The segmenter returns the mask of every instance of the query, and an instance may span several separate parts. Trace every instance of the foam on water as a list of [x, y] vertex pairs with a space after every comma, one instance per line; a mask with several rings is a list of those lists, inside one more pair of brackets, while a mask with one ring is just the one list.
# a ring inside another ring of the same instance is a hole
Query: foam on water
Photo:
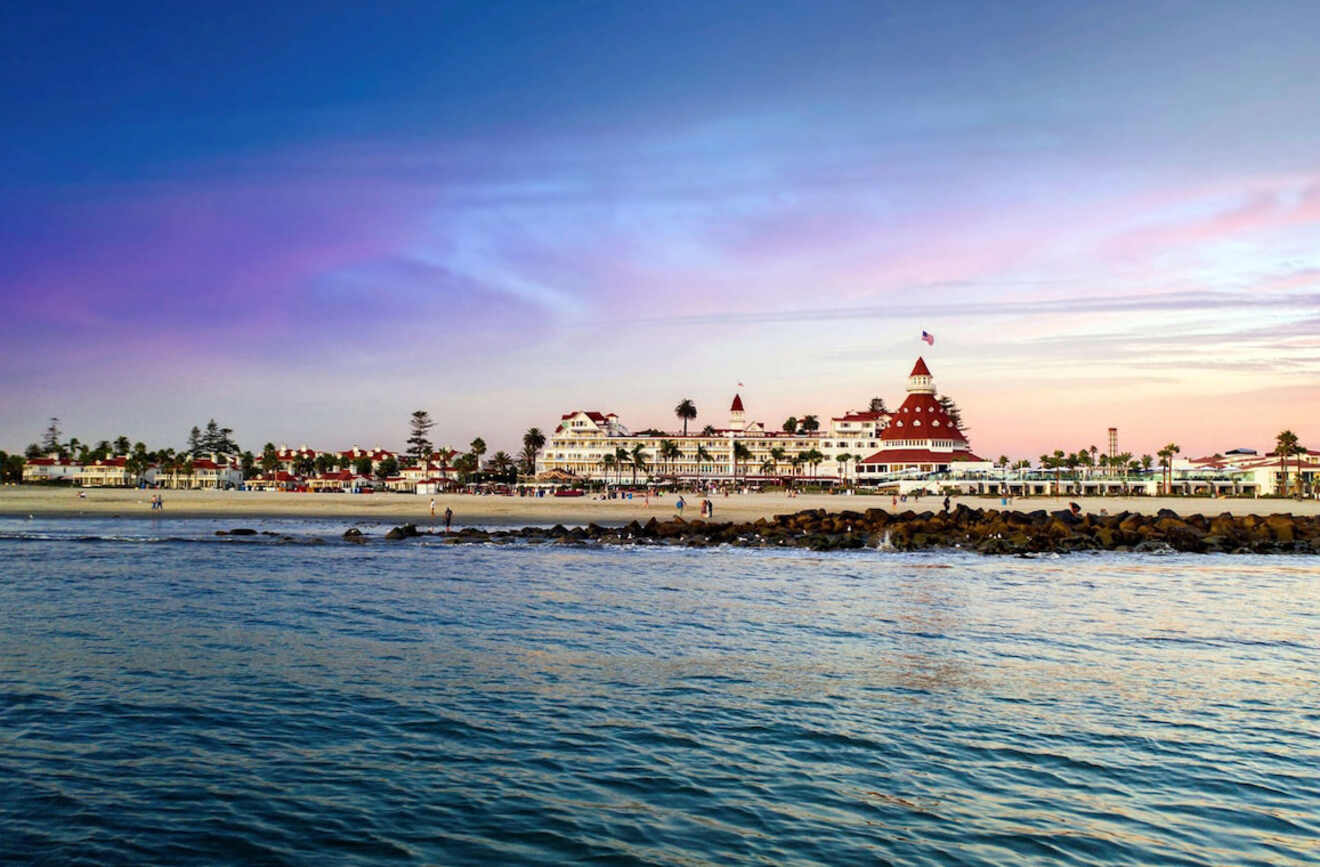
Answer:
[[[0, 524], [0, 861], [184, 862], [273, 861], [516, 863], [595, 859], [626, 863], [950, 863], [1309, 863], [1320, 856], [1320, 568], [1313, 558], [1095, 555], [1017, 561], [961, 554], [474, 546], [261, 544], [276, 537], [214, 537], [230, 523], [97, 520]], [[337, 537], [341, 523], [263, 521], [249, 526], [298, 538]]]

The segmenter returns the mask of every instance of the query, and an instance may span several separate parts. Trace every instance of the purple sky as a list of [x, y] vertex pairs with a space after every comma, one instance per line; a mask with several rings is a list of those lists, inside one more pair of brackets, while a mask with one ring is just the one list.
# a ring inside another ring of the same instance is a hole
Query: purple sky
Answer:
[[568, 409], [616, 410], [631, 427], [676, 426], [671, 407], [691, 396], [706, 422], [721, 424], [738, 380], [750, 415], [776, 425], [790, 414], [836, 415], [878, 394], [896, 404], [915, 355], [925, 354], [939, 387], [962, 405], [978, 453], [1022, 457], [1104, 443], [1106, 427], [1119, 426], [1122, 449], [1150, 453], [1172, 439], [1196, 455], [1243, 445], [1266, 449], [1283, 427], [1320, 446], [1320, 95], [1311, 41], [1320, 17], [1305, 5], [1111, 4], [1095, 7], [865, 4], [757, 6], [758, 14], [677, 3], [661, 14], [628, 7], [441, 5], [391, 13], [267, 12], [239, 7], [217, 21], [131, 9], [24, 13], [5, 38], [0, 294], [8, 314], [0, 328], [0, 448], [22, 449], [54, 414], [83, 441], [120, 435], [174, 447], [211, 416], [235, 428], [240, 444], [403, 445], [409, 411], [425, 407], [438, 419], [437, 440], [461, 446], [477, 435], [512, 452], [529, 425], [548, 429]]

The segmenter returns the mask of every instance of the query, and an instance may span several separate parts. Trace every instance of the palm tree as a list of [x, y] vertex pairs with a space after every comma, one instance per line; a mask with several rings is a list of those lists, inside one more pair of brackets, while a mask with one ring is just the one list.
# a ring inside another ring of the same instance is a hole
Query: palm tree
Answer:
[[631, 462], [630, 454], [626, 448], [622, 446], [617, 446], [615, 450], [617, 477], [617, 483], [621, 485], [622, 479], [622, 469]]
[[760, 471], [763, 476], [767, 476], [773, 474], [776, 468], [776, 462], [771, 458], [767, 457], [760, 463]]
[[488, 470], [489, 470], [497, 475], [504, 476], [508, 475], [515, 467], [513, 459], [505, 452], [501, 450], [496, 452], [487, 465]]
[[524, 453], [526, 460], [526, 471], [530, 474], [535, 473], [535, 461], [537, 456], [546, 443], [546, 437], [536, 426], [527, 430], [523, 437]]
[[855, 458], [849, 453], [845, 452], [836, 456], [835, 459], [839, 464], [841, 481], [847, 482], [847, 464]]
[[470, 452], [476, 460], [476, 463], [479, 465], [481, 457], [486, 452], [487, 448], [485, 441], [480, 437], [476, 437], [470, 444]]
[[704, 475], [702, 464], [708, 465], [714, 461], [713, 455], [706, 449], [704, 445], [698, 445], [695, 455], [696, 460], [698, 463], [698, 475]]
[[819, 430], [819, 421], [817, 415], [806, 415], [801, 420], [798, 426], [800, 431], [809, 433]]
[[787, 433], [794, 434], [797, 432], [799, 424], [798, 420], [795, 416], [791, 416], [782, 424], [782, 430]]
[[682, 456], [682, 450], [674, 441], [666, 439], [661, 441], [658, 451], [659, 458], [666, 462], [670, 474], [673, 475], [673, 462]]
[[1060, 476], [1060, 471], [1065, 464], [1066, 458], [1063, 450], [1056, 450], [1051, 454], [1042, 454], [1040, 457], [1040, 465], [1041, 469], [1050, 469], [1054, 470], [1055, 480], [1055, 496], [1059, 496], [1061, 487]]
[[[1280, 490], [1285, 497], [1288, 493], [1288, 482], [1287, 457], [1298, 451], [1299, 437], [1287, 428], [1276, 436], [1276, 452], [1280, 461], [1281, 484]], [[1300, 454], [1298, 460], [1298, 475], [1300, 488]]]
[[752, 457], [751, 451], [741, 442], [735, 441], [733, 445], [733, 453], [734, 473], [735, 481], [737, 476], [739, 463], [748, 460]]
[[702, 431], [702, 435], [708, 437], [716, 435], [716, 430], [713, 425], [708, 424], [704, 427]]
[[1006, 468], [1009, 463], [1009, 459], [1006, 455], [1002, 455], [996, 460], [995, 465], [1002, 469]]
[[632, 465], [633, 484], [635, 487], [637, 480], [637, 474], [638, 470], [647, 471], [649, 468], [646, 459], [645, 447], [642, 443], [638, 443], [633, 446], [630, 455], [630, 461]]
[[690, 398], [684, 398], [675, 408], [675, 414], [683, 423], [683, 435], [686, 436], [688, 429], [688, 422], [696, 418], [698, 413], [694, 403]]
[[1166, 491], [1166, 495], [1171, 493], [1172, 473], [1172, 459], [1173, 455], [1180, 453], [1180, 447], [1175, 443], [1171, 442], [1157, 453], [1164, 459], [1166, 480], [1165, 485]]
[[779, 464], [785, 460], [786, 456], [786, 450], [782, 447], [776, 446], [769, 450], [769, 455], [773, 462], [774, 470], [775, 474], [778, 474], [778, 470]]
[[606, 484], [608, 480], [609, 471], [615, 467], [617, 463], [617, 459], [614, 454], [606, 453], [600, 460], [600, 465], [604, 473]]

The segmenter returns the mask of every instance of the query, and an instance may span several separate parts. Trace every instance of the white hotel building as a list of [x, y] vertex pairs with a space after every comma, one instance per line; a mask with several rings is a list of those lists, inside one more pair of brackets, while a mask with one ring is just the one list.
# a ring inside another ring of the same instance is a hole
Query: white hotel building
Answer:
[[[713, 482], [775, 482], [788, 478], [830, 484], [852, 479], [861, 483], [880, 483], [908, 471], [926, 473], [947, 472], [953, 463], [963, 470], [989, 470], [992, 466], [970, 452], [969, 445], [936, 401], [933, 379], [923, 360], [919, 358], [909, 378], [907, 400], [893, 413], [850, 411], [832, 418], [827, 430], [805, 433], [791, 433], [770, 429], [762, 422], [747, 420], [740, 394], [733, 397], [727, 426], [696, 434], [670, 433], [632, 434], [616, 414], [579, 410], [563, 414], [537, 459], [537, 472], [564, 470], [582, 478], [632, 481], [632, 467], [627, 463], [620, 469], [606, 469], [606, 457], [623, 452], [631, 456], [639, 446], [647, 471], [638, 470], [637, 480], [662, 477]], [[669, 441], [679, 449], [678, 457], [664, 458], [662, 448]], [[817, 461], [793, 463], [794, 456], [818, 454]], [[737, 446], [746, 448], [746, 456], [736, 460]]]

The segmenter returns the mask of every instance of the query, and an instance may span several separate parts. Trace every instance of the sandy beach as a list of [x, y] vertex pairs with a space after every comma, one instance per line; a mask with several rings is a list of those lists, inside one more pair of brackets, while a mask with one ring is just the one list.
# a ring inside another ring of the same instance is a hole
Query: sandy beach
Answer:
[[[430, 497], [400, 494], [361, 495], [224, 491], [163, 491], [164, 513], [150, 511], [151, 491], [132, 489], [92, 489], [0, 486], [0, 517], [88, 517], [253, 518], [341, 519], [345, 521], [430, 522]], [[453, 509], [455, 526], [477, 525], [493, 526], [623, 524], [633, 520], [666, 519], [678, 515], [673, 494], [649, 500], [595, 500], [584, 498], [526, 498], [503, 496], [443, 495], [435, 497], [437, 515], [447, 507]], [[1165, 507], [1181, 514], [1320, 514], [1320, 502], [1314, 500], [1115, 497], [1063, 498], [1016, 498], [1009, 508], [1022, 511], [1066, 508], [1069, 502], [1078, 502], [1086, 512], [1155, 512]], [[831, 511], [893, 508], [889, 496], [813, 494], [790, 497], [779, 492], [714, 497], [715, 521], [749, 521], [778, 514], [821, 508]], [[939, 510], [943, 499], [932, 496], [899, 504], [899, 510]], [[953, 502], [976, 508], [1002, 508], [998, 497], [954, 497]], [[684, 518], [698, 519], [699, 497], [688, 495]]]

